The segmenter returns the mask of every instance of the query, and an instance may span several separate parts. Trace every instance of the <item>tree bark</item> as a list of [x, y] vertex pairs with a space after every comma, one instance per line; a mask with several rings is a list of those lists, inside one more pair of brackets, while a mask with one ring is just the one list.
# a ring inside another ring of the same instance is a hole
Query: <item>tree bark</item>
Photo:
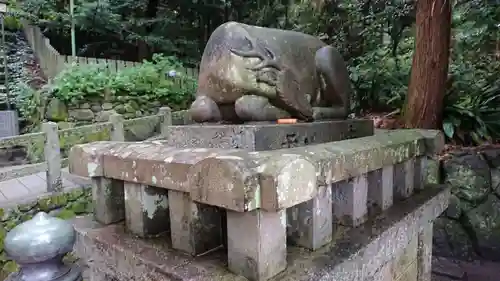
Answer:
[[412, 64], [411, 76], [403, 119], [407, 128], [439, 129], [441, 126], [444, 103], [443, 103], [446, 87], [450, 50], [451, 24], [451, 5], [450, 0], [417, 0], [416, 29], [416, 42], [415, 51]]

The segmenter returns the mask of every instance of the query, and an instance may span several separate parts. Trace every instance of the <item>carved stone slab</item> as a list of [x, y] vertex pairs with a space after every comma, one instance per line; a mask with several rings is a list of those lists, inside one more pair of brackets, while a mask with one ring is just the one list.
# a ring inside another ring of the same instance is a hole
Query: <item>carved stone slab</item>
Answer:
[[202, 124], [182, 126], [172, 126], [168, 135], [162, 141], [165, 145], [180, 148], [221, 148], [225, 149], [236, 148], [257, 151], [273, 150], [277, 149], [297, 147], [314, 144], [324, 143], [354, 138], [369, 136], [374, 134], [373, 122], [370, 120], [338, 120], [334, 121], [321, 121], [309, 123], [283, 124], [277, 124], [264, 122], [251, 124], [237, 125], [228, 125]]

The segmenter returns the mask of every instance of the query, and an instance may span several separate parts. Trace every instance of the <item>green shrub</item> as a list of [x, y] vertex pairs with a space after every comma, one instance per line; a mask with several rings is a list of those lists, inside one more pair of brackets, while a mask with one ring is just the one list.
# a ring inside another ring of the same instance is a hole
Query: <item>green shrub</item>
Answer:
[[[55, 78], [51, 88], [52, 96], [57, 98], [69, 105], [77, 105], [83, 102], [99, 100], [107, 100], [114, 98], [118, 100], [122, 97], [147, 101], [158, 101], [163, 105], [167, 105], [175, 110], [186, 108], [192, 100], [196, 85], [195, 79], [180, 72], [183, 67], [175, 58], [155, 55], [152, 61], [145, 61], [141, 64], [114, 72], [108, 70], [104, 64], [88, 65], [75, 65], [62, 72]], [[170, 77], [168, 73], [175, 71], [175, 77]]]

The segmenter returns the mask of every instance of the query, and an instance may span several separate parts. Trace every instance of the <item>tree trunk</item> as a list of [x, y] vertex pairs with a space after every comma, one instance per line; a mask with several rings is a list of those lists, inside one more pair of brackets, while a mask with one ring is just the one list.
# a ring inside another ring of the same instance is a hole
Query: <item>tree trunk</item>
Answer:
[[417, 0], [416, 29], [416, 43], [412, 66], [411, 76], [410, 81], [404, 114], [404, 122], [407, 128], [439, 129], [441, 126], [443, 110], [443, 101], [446, 89], [450, 49], [451, 25], [451, 5], [449, 0]]

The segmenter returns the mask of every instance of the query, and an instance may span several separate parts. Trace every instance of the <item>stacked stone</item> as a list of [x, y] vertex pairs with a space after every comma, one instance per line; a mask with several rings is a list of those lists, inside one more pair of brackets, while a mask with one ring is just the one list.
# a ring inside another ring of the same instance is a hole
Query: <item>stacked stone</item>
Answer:
[[[104, 142], [78, 146], [71, 149], [70, 172], [93, 178], [94, 217], [100, 223], [108, 225], [124, 220], [127, 230], [140, 237], [146, 238], [170, 231], [172, 248], [197, 256], [204, 255], [222, 246], [227, 238], [227, 257], [229, 271], [252, 280], [267, 280], [285, 274], [291, 280], [301, 280], [306, 277], [294, 271], [298, 266], [311, 281], [326, 273], [316, 268], [315, 272], [286, 260], [291, 250], [287, 245], [292, 244], [318, 252], [327, 245], [334, 248], [345, 243], [341, 249], [352, 255], [346, 262], [338, 262], [332, 278], [336, 280], [371, 280], [367, 276], [378, 276], [376, 280], [430, 280], [432, 221], [446, 206], [448, 190], [424, 191], [424, 176], [428, 166], [428, 156], [441, 148], [443, 139], [440, 133], [412, 130], [378, 134], [360, 139], [359, 134], [371, 134], [354, 121], [350, 125], [343, 120], [344, 130], [337, 129], [337, 139], [343, 134], [353, 140], [328, 143], [321, 130], [302, 129], [302, 133], [293, 135], [285, 130], [301, 131], [300, 126], [322, 126], [321, 122], [269, 128], [236, 126], [196, 126], [181, 128], [169, 127], [167, 140], [148, 143], [126, 143]], [[179, 268], [183, 263], [179, 256], [179, 264], [170, 269], [162, 269], [182, 280], [200, 280], [202, 273]], [[383, 226], [365, 222], [383, 212], [390, 218], [398, 217], [399, 222]], [[411, 197], [417, 198], [395, 213], [388, 210], [397, 201], [407, 201]], [[236, 147], [257, 150], [264, 148], [275, 149], [276, 145], [287, 149], [251, 152], [231, 149]], [[141, 273], [135, 274], [154, 279], [159, 276], [140, 267]], [[129, 281], [130, 275], [115, 271], [114, 275]], [[343, 232], [359, 243], [346, 242]], [[367, 231], [374, 242], [359, 234]], [[174, 143], [185, 149], [164, 145]], [[360, 254], [358, 247], [368, 247]], [[328, 263], [336, 264], [333, 256]], [[100, 274], [96, 266], [93, 274]], [[421, 193], [420, 197], [413, 194], [417, 191]]]

